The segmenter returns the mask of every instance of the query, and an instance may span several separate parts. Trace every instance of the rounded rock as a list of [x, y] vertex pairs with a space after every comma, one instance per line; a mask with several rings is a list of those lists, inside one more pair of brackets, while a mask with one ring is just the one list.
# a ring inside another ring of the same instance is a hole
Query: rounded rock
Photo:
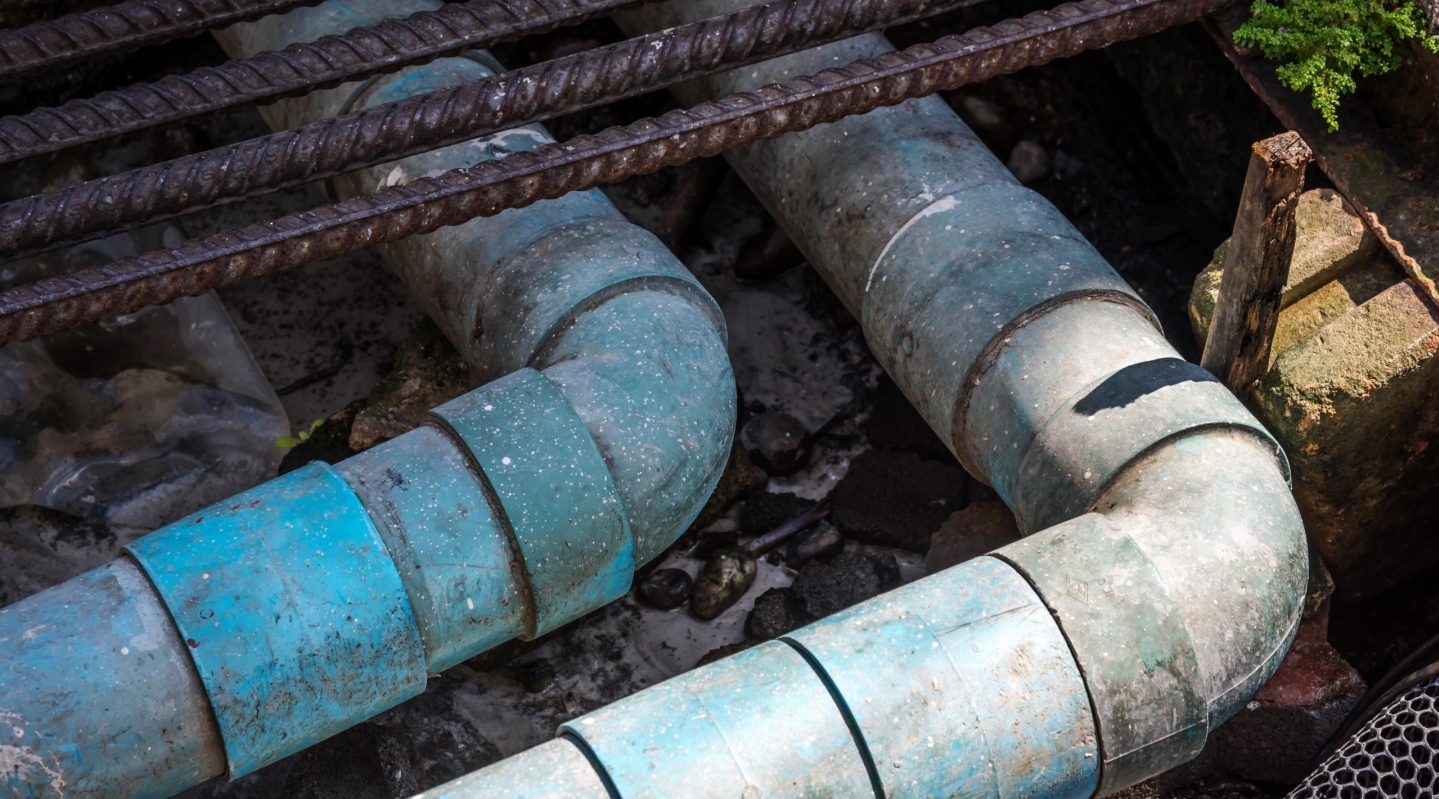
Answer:
[[757, 573], [757, 560], [747, 549], [735, 547], [717, 550], [706, 563], [694, 586], [690, 599], [690, 613], [700, 620], [712, 620], [736, 603], [753, 584]]
[[651, 607], [662, 610], [669, 610], [679, 607], [690, 595], [694, 586], [694, 580], [684, 570], [671, 568], [657, 570], [644, 579], [637, 588], [637, 596], [642, 602]]
[[786, 476], [794, 473], [804, 466], [808, 454], [804, 445], [808, 432], [800, 421], [790, 414], [781, 412], [771, 412], [762, 414], [750, 420], [741, 432], [741, 439], [754, 462], [772, 476]]
[[789, 609], [786, 589], [772, 587], [758, 597], [746, 621], [746, 633], [751, 638], [763, 641], [772, 640], [795, 630], [798, 626]]
[[1049, 174], [1051, 165], [1049, 153], [1040, 145], [1032, 141], [1020, 141], [1012, 150], [1006, 165], [1020, 183], [1026, 185], [1039, 181]]

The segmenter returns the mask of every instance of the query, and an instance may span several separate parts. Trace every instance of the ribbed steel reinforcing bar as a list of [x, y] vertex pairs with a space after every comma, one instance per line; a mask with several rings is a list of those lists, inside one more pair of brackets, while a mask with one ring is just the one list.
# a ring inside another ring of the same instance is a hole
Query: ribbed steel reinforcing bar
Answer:
[[652, 91], [688, 79], [729, 69], [970, 3], [976, 0], [780, 0], [458, 86], [307, 124], [266, 136], [0, 205], [0, 258], [19, 257], [98, 237], [198, 209], [317, 180], [509, 128]]
[[33, 24], [18, 29], [0, 30], [0, 80], [62, 67], [201, 33], [208, 30], [316, 4], [322, 0], [126, 0], [120, 3]]
[[0, 166], [252, 105], [260, 104], [477, 48], [578, 23], [629, 4], [635, 0], [470, 0], [348, 31], [191, 72], [102, 93], [93, 98], [70, 100], [61, 106], [0, 118]]
[[[0, 343], [21, 340], [288, 269], [595, 186], [843, 118], [1147, 34], [1190, 21], [1228, 5], [1232, 0], [1086, 0], [880, 56], [650, 119], [410, 183], [165, 250], [25, 286], [0, 294]], [[0, 207], [0, 229], [7, 231], [26, 224], [10, 207]], [[110, 198], [119, 206], [126, 195]]]

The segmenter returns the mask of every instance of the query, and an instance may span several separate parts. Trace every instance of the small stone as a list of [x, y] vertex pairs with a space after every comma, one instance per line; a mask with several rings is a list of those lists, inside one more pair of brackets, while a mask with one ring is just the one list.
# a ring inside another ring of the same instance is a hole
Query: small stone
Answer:
[[830, 521], [848, 538], [869, 544], [893, 547], [919, 553], [928, 551], [933, 533], [954, 513], [967, 505], [967, 475], [959, 467], [923, 460], [911, 453], [871, 451], [854, 458], [848, 472], [831, 493]]
[[812, 622], [878, 595], [886, 585], [898, 578], [898, 567], [891, 555], [887, 564], [862, 553], [846, 550], [827, 563], [819, 560], [812, 561], [803, 568], [787, 592], [789, 610], [798, 623]]
[[961, 95], [953, 100], [953, 106], [966, 124], [975, 129], [992, 132], [1000, 131], [1006, 128], [1009, 123], [1003, 107], [987, 99], [972, 95]]
[[901, 584], [901, 572], [897, 558], [891, 553], [885, 553], [867, 553], [866, 555], [874, 566], [875, 572], [879, 580], [880, 592], [887, 591]]
[[785, 557], [785, 562], [791, 569], [799, 569], [814, 559], [829, 560], [838, 555], [843, 549], [843, 538], [839, 530], [830, 523], [823, 521], [815, 526], [799, 533], [791, 542]]
[[734, 547], [719, 550], [707, 561], [691, 593], [690, 613], [700, 620], [712, 620], [736, 603], [751, 587], [757, 574], [757, 563], [755, 557], [745, 549]]
[[1052, 159], [1052, 172], [1058, 180], [1071, 180], [1085, 167], [1083, 161], [1068, 154], [1062, 150], [1056, 150]]
[[1013, 513], [999, 500], [991, 500], [973, 504], [953, 514], [932, 537], [932, 544], [925, 560], [927, 572], [932, 574], [996, 549], [1019, 539], [1020, 535]]
[[746, 633], [750, 638], [764, 641], [773, 639], [791, 632], [799, 626], [796, 622], [789, 609], [786, 589], [773, 588], [766, 591], [758, 597], [746, 621]]
[[637, 597], [647, 605], [660, 610], [669, 610], [679, 607], [690, 595], [694, 586], [694, 580], [683, 569], [658, 569], [643, 580], [637, 590]]
[[786, 476], [794, 473], [804, 466], [808, 454], [804, 445], [808, 432], [799, 420], [785, 412], [769, 412], [755, 417], [747, 423], [741, 433], [741, 439], [755, 464], [773, 476]]
[[1028, 185], [1046, 177], [1050, 171], [1050, 157], [1042, 146], [1032, 141], [1020, 141], [1013, 149], [1006, 163], [1007, 167], [1022, 184]]
[[815, 501], [802, 498], [792, 493], [764, 491], [757, 491], [747, 498], [740, 516], [740, 533], [749, 536], [762, 535], [809, 511], [815, 507]]

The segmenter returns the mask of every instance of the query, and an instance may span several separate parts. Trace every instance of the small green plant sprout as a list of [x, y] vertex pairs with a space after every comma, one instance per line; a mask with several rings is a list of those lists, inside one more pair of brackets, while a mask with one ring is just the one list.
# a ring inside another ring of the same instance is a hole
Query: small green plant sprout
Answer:
[[290, 449], [298, 446], [309, 439], [314, 433], [319, 428], [323, 425], [325, 420], [322, 417], [313, 421], [307, 430], [301, 430], [296, 437], [283, 437], [274, 441], [274, 447], [282, 449]]
[[1313, 107], [1321, 113], [1331, 132], [1339, 129], [1337, 109], [1342, 97], [1356, 90], [1356, 74], [1368, 77], [1392, 72], [1413, 55], [1404, 43], [1413, 38], [1431, 52], [1439, 52], [1439, 37], [1429, 34], [1425, 12], [1410, 0], [1279, 0], [1275, 3], [1259, 0], [1252, 5], [1252, 18], [1234, 32], [1234, 42], [1246, 47], [1257, 47], [1268, 58], [1286, 62], [1276, 70], [1279, 78], [1290, 90], [1310, 92]]

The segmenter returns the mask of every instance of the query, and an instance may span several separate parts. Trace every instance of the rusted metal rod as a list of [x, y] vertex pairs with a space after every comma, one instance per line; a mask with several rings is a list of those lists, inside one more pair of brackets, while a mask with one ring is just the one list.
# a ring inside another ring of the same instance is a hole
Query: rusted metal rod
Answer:
[[1268, 371], [1269, 356], [1296, 239], [1296, 209], [1304, 184], [1305, 170], [1312, 158], [1311, 150], [1297, 133], [1287, 132], [1254, 144], [1239, 209], [1223, 269], [1218, 302], [1201, 360], [1201, 366], [1222, 380], [1235, 394], [1243, 397], [1250, 385]]
[[7, 79], [70, 65], [202, 33], [208, 30], [316, 4], [322, 0], [126, 0], [117, 4], [34, 23], [18, 29], [0, 30], [0, 79]]
[[434, 92], [0, 205], [0, 262], [60, 248], [204, 208], [299, 185], [532, 122], [642, 94], [677, 83], [973, 3], [981, 0], [780, 0]]
[[138, 134], [143, 132], [360, 79], [453, 54], [571, 25], [635, 4], [635, 0], [470, 0], [304, 43], [180, 75], [167, 76], [148, 84], [139, 84], [20, 115], [0, 118], [0, 166]]
[[1191, 21], [1227, 5], [1231, 0], [1085, 0], [892, 53], [649, 119], [397, 187], [164, 250], [24, 286], [0, 294], [0, 343], [21, 340], [311, 263], [585, 189], [872, 110], [1148, 34]]

